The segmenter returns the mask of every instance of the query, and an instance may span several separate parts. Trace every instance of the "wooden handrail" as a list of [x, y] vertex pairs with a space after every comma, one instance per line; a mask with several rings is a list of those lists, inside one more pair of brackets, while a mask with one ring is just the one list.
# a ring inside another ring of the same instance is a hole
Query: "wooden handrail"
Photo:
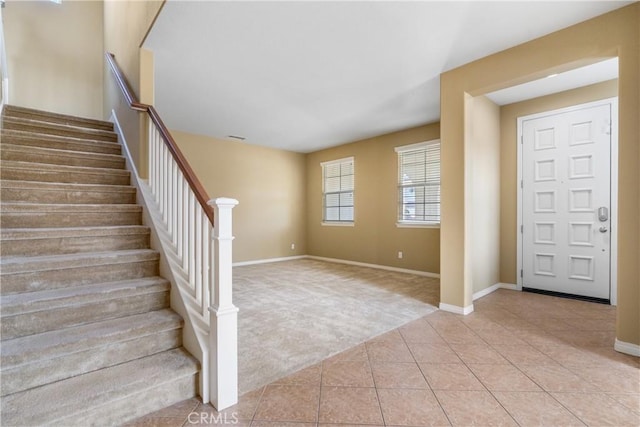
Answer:
[[213, 226], [214, 222], [214, 215], [212, 207], [207, 204], [209, 197], [206, 191], [181, 151], [154, 107], [150, 105], [138, 102], [126, 78], [115, 60], [115, 56], [112, 53], [106, 52], [105, 57], [124, 96], [130, 108], [137, 111], [146, 112], [153, 123], [154, 123], [167, 147], [183, 174], [195, 196]]

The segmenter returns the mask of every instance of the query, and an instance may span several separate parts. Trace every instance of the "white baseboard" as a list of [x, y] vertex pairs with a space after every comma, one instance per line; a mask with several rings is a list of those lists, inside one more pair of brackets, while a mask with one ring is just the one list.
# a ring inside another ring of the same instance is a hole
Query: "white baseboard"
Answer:
[[474, 293], [472, 297], [473, 301], [483, 297], [499, 289], [517, 290], [517, 285], [513, 284], [503, 283], [498, 283]]
[[246, 266], [250, 265], [277, 262], [287, 261], [303, 259], [308, 257], [305, 255], [300, 255], [298, 256], [282, 257], [256, 260], [237, 262], [232, 264], [233, 267]]
[[474, 311], [474, 307], [472, 303], [471, 305], [465, 307], [461, 307], [440, 302], [439, 304], [439, 308], [440, 310], [456, 314], [464, 315], [468, 315]]
[[495, 291], [500, 288], [500, 283], [497, 283], [493, 285], [474, 293], [472, 297], [473, 302], [474, 301], [487, 295]]
[[614, 349], [619, 352], [633, 356], [640, 357], [640, 345], [635, 344], [621, 341], [616, 338], [615, 340]]
[[287, 261], [302, 259], [312, 259], [329, 262], [359, 266], [379, 269], [397, 272], [412, 274], [426, 277], [439, 278], [441, 275], [434, 273], [421, 271], [374, 264], [332, 258], [307, 255], [300, 255], [298, 256], [282, 257], [238, 262], [233, 263], [233, 267], [236, 267], [267, 263]]
[[427, 277], [436, 278], [440, 278], [440, 275], [435, 273], [421, 271], [394, 267], [382, 265], [366, 263], [354, 261], [323, 257], [308, 255], [305, 258], [331, 262], [359, 266], [379, 269], [397, 272], [412, 274]]
[[[501, 283], [497, 283], [473, 294], [472, 299], [474, 301], [500, 289], [518, 290], [516, 284]], [[439, 303], [439, 309], [452, 313], [465, 315], [469, 314], [475, 310], [473, 304], [466, 307], [461, 307], [448, 304], [444, 303]]]
[[297, 256], [274, 258], [239, 262], [233, 263], [233, 267], [252, 265], [301, 259], [312, 259], [329, 262], [359, 266], [379, 269], [404, 273], [413, 274], [426, 277], [439, 278], [441, 275], [434, 273], [421, 271], [374, 264], [324, 257], [309, 255], [300, 255]]

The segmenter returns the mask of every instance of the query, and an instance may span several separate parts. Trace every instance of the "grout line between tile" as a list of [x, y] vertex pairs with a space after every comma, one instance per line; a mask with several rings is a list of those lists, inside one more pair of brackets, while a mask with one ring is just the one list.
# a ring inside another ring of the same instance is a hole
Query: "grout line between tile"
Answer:
[[[376, 383], [375, 376], [373, 375], [373, 371], [371, 358], [369, 353], [369, 349], [365, 341], [365, 349], [370, 370], [376, 394], [376, 398], [378, 402], [378, 407], [384, 427], [388, 425], [385, 419], [384, 411], [382, 410], [382, 406]], [[404, 339], [400, 333], [403, 340], [404, 342]], [[397, 330], [397, 328], [393, 330]]]

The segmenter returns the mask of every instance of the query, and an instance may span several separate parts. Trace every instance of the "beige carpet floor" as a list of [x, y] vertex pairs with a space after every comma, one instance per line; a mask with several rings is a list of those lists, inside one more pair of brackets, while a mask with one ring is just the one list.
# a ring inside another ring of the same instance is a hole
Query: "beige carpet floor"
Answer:
[[308, 259], [234, 267], [234, 301], [240, 310], [238, 318], [239, 342], [239, 394], [256, 389], [395, 328], [435, 311], [439, 300], [439, 280], [416, 275]]

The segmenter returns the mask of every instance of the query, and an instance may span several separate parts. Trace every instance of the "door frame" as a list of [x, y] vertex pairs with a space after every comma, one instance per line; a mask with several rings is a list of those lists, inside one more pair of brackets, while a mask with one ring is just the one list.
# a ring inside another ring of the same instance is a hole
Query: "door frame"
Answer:
[[618, 207], [618, 97], [614, 97], [601, 100], [585, 103], [563, 108], [517, 117], [517, 180], [516, 184], [517, 190], [517, 227], [516, 231], [517, 239], [517, 290], [521, 291], [523, 286], [523, 279], [522, 275], [523, 267], [523, 228], [522, 188], [523, 140], [522, 125], [524, 121], [578, 110], [586, 108], [607, 105], [611, 105], [611, 146], [610, 211], [610, 302], [613, 306], [617, 305], [617, 279]]

